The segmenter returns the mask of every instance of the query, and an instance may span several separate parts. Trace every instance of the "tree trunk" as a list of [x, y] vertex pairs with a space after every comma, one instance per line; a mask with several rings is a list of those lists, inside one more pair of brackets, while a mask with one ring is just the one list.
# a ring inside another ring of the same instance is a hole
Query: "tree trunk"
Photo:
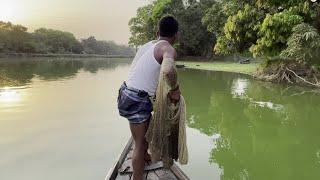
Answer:
[[318, 3], [317, 6], [317, 12], [316, 25], [316, 29], [317, 27], [319, 34], [320, 32], [320, 6]]

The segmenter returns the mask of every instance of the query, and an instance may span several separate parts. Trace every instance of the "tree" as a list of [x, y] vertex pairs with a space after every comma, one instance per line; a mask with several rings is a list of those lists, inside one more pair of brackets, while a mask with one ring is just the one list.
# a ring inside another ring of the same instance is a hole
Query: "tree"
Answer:
[[130, 56], [134, 55], [133, 49], [123, 45], [118, 45], [112, 41], [97, 41], [94, 37], [90, 37], [80, 43], [75, 37], [72, 33], [57, 30], [42, 28], [36, 30], [32, 33], [28, 33], [26, 27], [19, 25], [14, 25], [10, 22], [6, 23], [0, 21], [0, 52], [5, 53], [44, 53], [42, 54], [51, 53], [71, 53], [80, 54], [84, 51], [89, 54], [116, 55], [126, 55]]
[[211, 53], [212, 46], [214, 41], [214, 36], [208, 32], [206, 26], [202, 24], [201, 20], [204, 14], [206, 7], [211, 5], [212, 1], [208, 0], [198, 1], [169, 0], [158, 0], [153, 2], [153, 3], [138, 9], [137, 16], [131, 19], [129, 23], [130, 28], [132, 36], [131, 35], [129, 44], [134, 47], [137, 47], [147, 42], [156, 38], [157, 26], [158, 22], [160, 18], [166, 15], [172, 15], [176, 17], [179, 22], [180, 26], [180, 37], [179, 41], [176, 46], [178, 51], [179, 55], [206, 55]]
[[111, 41], [99, 41], [95, 39], [96, 38], [92, 36], [90, 37], [82, 40], [81, 43], [85, 53], [90, 54], [109, 55], [126, 55], [130, 56], [134, 55], [134, 50], [126, 46], [117, 45], [115, 42]]
[[186, 8], [185, 10], [181, 11], [178, 17], [180, 25], [180, 29], [179, 46], [178, 51], [180, 55], [184, 55], [189, 56], [193, 55], [198, 56], [203, 56], [210, 55], [212, 51], [214, 41], [216, 36], [208, 31], [206, 26], [202, 24], [202, 18], [204, 15], [204, 10], [200, 3], [194, 3]]
[[30, 40], [30, 36], [27, 31], [27, 28], [23, 26], [19, 25], [13, 25], [13, 24], [9, 22], [7, 23], [0, 21], [0, 53], [1, 51], [4, 52], [6, 51], [11, 52], [22, 52], [25, 50], [24, 47]]
[[251, 47], [250, 50], [254, 56], [264, 55], [275, 56], [279, 54], [286, 46], [287, 40], [290, 36], [292, 31], [292, 28], [303, 21], [302, 17], [291, 12], [291, 11], [286, 10], [284, 11], [273, 15], [267, 14], [267, 15], [263, 22], [259, 27], [259, 38], [256, 44]]
[[147, 42], [155, 36], [152, 25], [151, 15], [152, 15], [153, 4], [151, 4], [140, 8], [138, 8], [136, 17], [132, 18], [129, 22], [130, 32], [131, 32], [131, 36], [129, 40], [129, 45], [133, 47], [137, 47], [142, 45]]
[[227, 16], [224, 11], [223, 8], [223, 4], [219, 2], [218, 2], [213, 5], [213, 6], [206, 10], [206, 12], [203, 17], [202, 20], [203, 25], [205, 25], [206, 26], [208, 31], [215, 34], [217, 36], [219, 36], [223, 34], [223, 28], [227, 20]]
[[52, 53], [74, 53], [74, 50], [78, 52], [79, 52], [79, 43], [72, 33], [57, 30], [41, 28], [36, 30], [33, 34], [33, 38], [34, 37], [36, 43], [40, 43], [41, 44], [43, 43], [46, 48], [45, 51]]
[[283, 51], [281, 53], [281, 57], [286, 58], [288, 58], [296, 60], [302, 63], [316, 64], [320, 64], [320, 62], [318, 58], [320, 55], [320, 36], [318, 32], [317, 33], [317, 29], [308, 24], [304, 23], [297, 25], [293, 28], [293, 32], [291, 36], [289, 38], [287, 44], [287, 48]]
[[[227, 52], [243, 52], [249, 48], [253, 44], [254, 44], [257, 38], [257, 34], [258, 30], [257, 26], [261, 18], [261, 14], [260, 14], [258, 9], [248, 4], [246, 4], [243, 9], [238, 11], [237, 14], [228, 17], [227, 21], [224, 26], [224, 35], [219, 37], [215, 49], [218, 54], [224, 54]], [[229, 47], [227, 46], [231, 47], [232, 51], [225, 50]], [[228, 43], [224, 42], [227, 41]]]

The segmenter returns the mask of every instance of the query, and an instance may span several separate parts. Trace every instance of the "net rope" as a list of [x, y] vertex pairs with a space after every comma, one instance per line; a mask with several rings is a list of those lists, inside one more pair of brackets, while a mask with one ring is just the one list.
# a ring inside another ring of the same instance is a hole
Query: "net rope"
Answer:
[[[178, 85], [176, 84], [170, 84], [169, 78], [166, 74], [170, 71], [174, 70], [174, 82], [177, 82], [177, 70], [174, 63], [173, 59], [164, 59], [161, 66], [160, 74], [159, 78], [159, 82], [156, 93], [156, 98], [154, 104], [154, 113], [147, 132], [146, 135], [146, 139], [149, 145], [149, 150], [153, 162], [157, 161], [162, 160], [164, 164], [164, 167], [168, 168], [172, 166], [174, 158], [176, 160], [173, 149], [177, 148], [178, 156], [177, 158], [180, 164], [188, 164], [188, 153], [186, 141], [186, 106], [185, 101], [182, 95], [180, 95], [180, 99], [178, 103], [175, 104], [171, 103], [168, 97], [169, 91]], [[171, 139], [177, 138], [178, 144], [169, 142], [177, 142]]]

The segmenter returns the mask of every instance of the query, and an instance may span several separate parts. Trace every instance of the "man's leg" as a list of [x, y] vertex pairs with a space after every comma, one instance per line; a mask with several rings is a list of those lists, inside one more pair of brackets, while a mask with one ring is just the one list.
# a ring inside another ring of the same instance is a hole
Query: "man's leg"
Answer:
[[140, 124], [130, 124], [130, 127], [133, 139], [134, 139], [135, 145], [133, 153], [132, 165], [133, 167], [133, 180], [142, 180], [143, 175], [144, 171], [145, 163], [145, 154], [147, 150], [147, 143], [145, 139], [145, 135], [148, 128], [149, 123], [147, 120], [147, 122]]

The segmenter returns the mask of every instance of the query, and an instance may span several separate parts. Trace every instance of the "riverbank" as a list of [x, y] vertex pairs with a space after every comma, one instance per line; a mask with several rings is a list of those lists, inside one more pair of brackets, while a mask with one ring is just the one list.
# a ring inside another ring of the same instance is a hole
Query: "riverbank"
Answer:
[[253, 76], [253, 75], [257, 70], [258, 66], [259, 68], [259, 63], [242, 64], [238, 63], [230, 62], [196, 62], [178, 61], [177, 64], [179, 65], [183, 65], [186, 67], [184, 68], [196, 69], [205, 70], [218, 71], [233, 72], [245, 74]]
[[89, 54], [45, 54], [27, 53], [0, 53], [0, 58], [15, 57], [23, 57], [21, 58], [28, 57], [45, 57], [62, 58], [131, 58], [134, 56], [118, 55], [107, 55]]
[[[258, 69], [260, 64], [256, 62], [248, 64], [243, 64], [231, 62], [223, 62], [219, 61], [211, 62], [177, 61], [177, 65], [184, 65], [186, 68], [204, 70], [217, 71], [232, 72], [246, 74], [251, 76], [259, 80], [277, 83], [284, 83], [293, 84], [301, 86], [308, 86], [315, 87], [319, 88], [320, 86], [318, 79], [320, 79], [320, 75], [319, 71], [311, 70], [307, 72], [294, 68], [292, 70], [287, 68], [284, 72], [288, 73], [279, 73], [283, 66], [279, 66], [274, 67], [280, 69], [280, 70], [269, 70], [273, 67], [266, 68], [262, 71]], [[279, 78], [278, 75], [282, 75]]]

